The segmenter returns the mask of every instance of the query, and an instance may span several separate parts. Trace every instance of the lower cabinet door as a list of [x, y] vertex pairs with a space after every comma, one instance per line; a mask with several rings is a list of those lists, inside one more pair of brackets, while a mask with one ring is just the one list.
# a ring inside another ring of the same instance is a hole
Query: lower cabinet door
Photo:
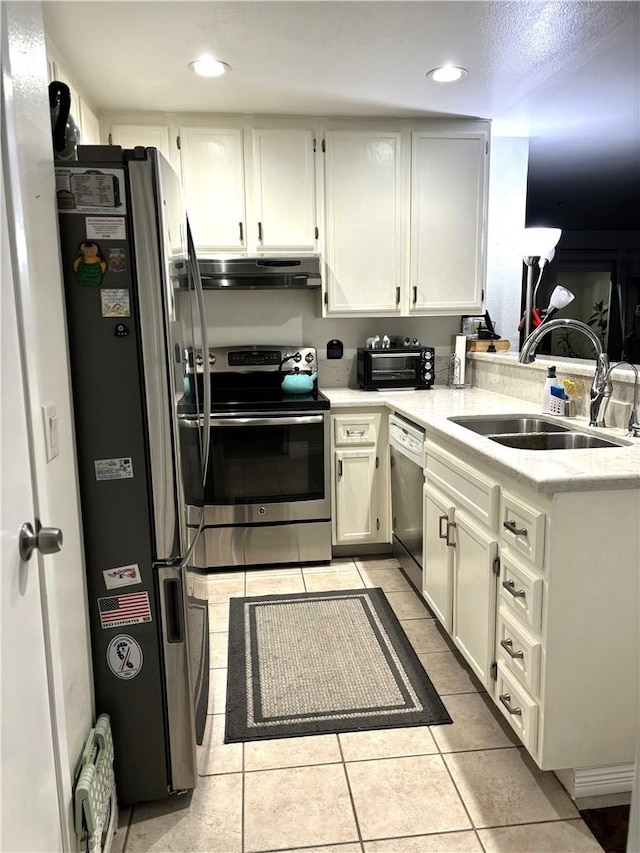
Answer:
[[494, 572], [498, 543], [495, 537], [478, 526], [457, 509], [455, 515], [455, 531], [453, 640], [477, 676], [486, 688], [490, 689], [490, 668], [494, 658], [496, 610], [496, 576]]
[[453, 610], [453, 557], [454, 545], [452, 524], [454, 517], [454, 508], [452, 502], [436, 489], [426, 484], [424, 491], [423, 509], [424, 513], [423, 594], [428, 604], [448, 633], [452, 634]]
[[335, 452], [335, 544], [346, 544], [354, 542], [376, 541], [380, 525], [376, 484], [376, 453], [375, 448], [359, 450], [340, 450]]

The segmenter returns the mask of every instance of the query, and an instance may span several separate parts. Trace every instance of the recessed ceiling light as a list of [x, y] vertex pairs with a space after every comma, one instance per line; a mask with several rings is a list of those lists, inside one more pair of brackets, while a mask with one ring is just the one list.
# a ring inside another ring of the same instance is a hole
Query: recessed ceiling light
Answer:
[[432, 69], [426, 74], [427, 77], [432, 79], [437, 82], [443, 83], [448, 82], [455, 82], [468, 76], [468, 71], [462, 67], [450, 65], [446, 65]]
[[231, 67], [226, 63], [222, 61], [214, 59], [211, 57], [206, 56], [189, 63], [189, 69], [200, 76], [209, 77], [218, 77], [231, 70]]

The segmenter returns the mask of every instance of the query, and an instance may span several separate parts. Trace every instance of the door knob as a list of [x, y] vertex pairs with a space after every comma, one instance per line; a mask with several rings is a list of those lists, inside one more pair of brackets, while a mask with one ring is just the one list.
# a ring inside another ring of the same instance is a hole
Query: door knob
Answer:
[[35, 532], [33, 527], [30, 522], [25, 522], [22, 527], [19, 536], [19, 550], [21, 559], [25, 562], [29, 561], [35, 549], [37, 549], [43, 554], [52, 554], [60, 551], [63, 543], [63, 536], [62, 532], [59, 528], [51, 527], [41, 527], [36, 522], [37, 532]]

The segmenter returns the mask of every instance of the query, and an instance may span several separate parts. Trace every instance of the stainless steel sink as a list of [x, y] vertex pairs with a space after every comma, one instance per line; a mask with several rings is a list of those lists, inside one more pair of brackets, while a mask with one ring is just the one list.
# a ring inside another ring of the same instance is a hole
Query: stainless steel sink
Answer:
[[617, 442], [561, 425], [551, 417], [524, 415], [477, 415], [473, 416], [456, 416], [448, 419], [491, 440], [509, 447], [528, 450], [543, 450], [613, 448], [627, 446], [627, 442]]
[[474, 416], [459, 416], [448, 418], [453, 422], [458, 424], [479, 434], [492, 437], [503, 434], [555, 433], [569, 432], [569, 428], [561, 425], [551, 419], [527, 415], [478, 415]]
[[606, 448], [619, 448], [627, 445], [604, 439], [590, 434], [568, 431], [563, 432], [531, 433], [493, 435], [487, 436], [492, 440], [503, 445], [514, 448], [528, 450], [554, 450]]

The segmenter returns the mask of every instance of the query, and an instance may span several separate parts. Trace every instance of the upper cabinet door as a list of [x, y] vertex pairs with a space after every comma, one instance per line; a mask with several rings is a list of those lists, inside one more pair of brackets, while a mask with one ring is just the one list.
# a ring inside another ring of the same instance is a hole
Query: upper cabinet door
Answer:
[[248, 240], [259, 251], [281, 251], [316, 252], [316, 204], [314, 136], [310, 130], [300, 129], [254, 129], [252, 133], [253, 151], [252, 214], [250, 218]]
[[487, 199], [488, 135], [482, 132], [445, 134], [428, 132], [413, 132], [412, 137], [411, 180], [411, 220], [410, 313], [463, 314], [480, 310], [482, 306], [485, 270], [485, 216]]
[[246, 224], [244, 178], [243, 130], [239, 128], [221, 129], [182, 127], [180, 131], [182, 176], [187, 208], [196, 248], [204, 252], [244, 251], [246, 243]]
[[403, 269], [403, 247], [404, 218], [403, 210], [401, 133], [395, 132], [326, 131], [325, 175], [326, 313], [331, 314], [399, 314]]
[[109, 131], [109, 143], [130, 149], [137, 146], [152, 147], [157, 148], [169, 162], [173, 164], [172, 151], [169, 139], [169, 130], [167, 126], [154, 125], [120, 124], [111, 124]]

